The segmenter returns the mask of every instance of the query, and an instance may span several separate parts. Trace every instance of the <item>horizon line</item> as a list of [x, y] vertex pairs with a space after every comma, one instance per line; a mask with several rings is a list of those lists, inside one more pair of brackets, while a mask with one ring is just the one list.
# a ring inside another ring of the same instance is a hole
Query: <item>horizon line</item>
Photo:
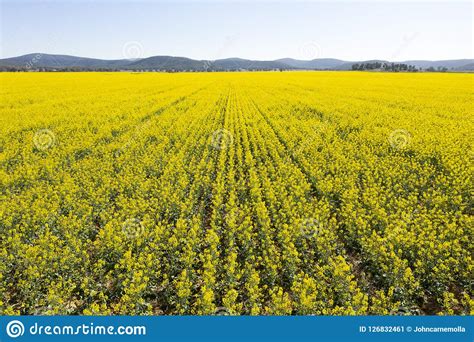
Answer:
[[401, 60], [395, 60], [376, 58], [372, 58], [356, 60], [349, 60], [333, 57], [319, 57], [311, 59], [304, 59], [289, 57], [284, 57], [273, 59], [256, 59], [240, 57], [225, 57], [214, 59], [201, 59], [175, 55], [167, 55], [163, 54], [147, 56], [147, 57], [128, 58], [124, 56], [121, 58], [104, 58], [74, 55], [70, 54], [56, 53], [33, 52], [7, 57], [1, 57], [0, 60], [7, 59], [16, 58], [31, 55], [47, 55], [64, 56], [80, 58], [92, 59], [109, 61], [126, 60], [142, 60], [154, 57], [164, 57], [183, 58], [200, 61], [213, 61], [231, 59], [238, 59], [254, 61], [276, 61], [284, 59], [290, 59], [309, 62], [309, 61], [330, 59], [343, 61], [346, 62], [354, 62], [377, 61], [397, 62], [414, 61], [428, 61], [433, 62], [438, 61], [461, 60], [474, 60], [474, 57], [466, 58], [434, 59], [413, 58]]

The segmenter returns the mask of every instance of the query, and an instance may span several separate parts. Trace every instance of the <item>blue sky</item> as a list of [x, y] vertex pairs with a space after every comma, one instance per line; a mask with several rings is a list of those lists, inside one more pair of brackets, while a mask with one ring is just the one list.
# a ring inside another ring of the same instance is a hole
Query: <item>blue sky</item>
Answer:
[[89, 1], [79, 0], [49, 1], [1, 0], [1, 43], [0, 54], [2, 58], [36, 52], [64, 54], [111, 59], [160, 55], [184, 56], [199, 59], [214, 59], [230, 57], [238, 57], [256, 59], [275, 59], [285, 57], [304, 59], [333, 57], [348, 60], [385, 59], [392, 60], [473, 58], [473, 10], [471, 2], [431, 1], [413, 2], [367, 1], [363, 2], [349, 1], [298, 2], [292, 1], [243, 1], [239, 2], [219, 1], [115, 1], [109, 0]]

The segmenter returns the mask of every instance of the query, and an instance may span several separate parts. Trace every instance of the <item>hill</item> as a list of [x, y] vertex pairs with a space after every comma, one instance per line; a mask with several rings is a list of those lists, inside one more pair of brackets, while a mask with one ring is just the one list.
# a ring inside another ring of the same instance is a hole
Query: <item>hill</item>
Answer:
[[[310, 60], [300, 60], [289, 58], [285, 58], [269, 61], [252, 60], [239, 58], [230, 58], [214, 60], [196, 60], [184, 57], [168, 56], [155, 56], [138, 59], [122, 59], [110, 60], [64, 55], [57, 55], [38, 53], [34, 53], [15, 57], [0, 59], [0, 70], [7, 71], [24, 70], [131, 70], [176, 71], [229, 71], [252, 70], [351, 70], [354, 63], [371, 63], [375, 62], [390, 63], [389, 61], [378, 60], [360, 61], [356, 62], [330, 58], [322, 58]], [[435, 68], [445, 68], [458, 71], [473, 71], [474, 59], [460, 59], [438, 61], [416, 60], [396, 62], [415, 66], [422, 69]]]

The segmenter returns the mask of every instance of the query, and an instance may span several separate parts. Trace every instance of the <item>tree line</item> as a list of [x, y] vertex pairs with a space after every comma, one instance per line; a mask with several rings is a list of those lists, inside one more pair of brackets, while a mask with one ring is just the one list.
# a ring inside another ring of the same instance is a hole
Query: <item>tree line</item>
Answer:
[[365, 70], [383, 71], [394, 72], [416, 72], [420, 71], [435, 72], [444, 72], [448, 71], [448, 68], [439, 66], [438, 68], [431, 67], [424, 69], [420, 67], [417, 67], [413, 65], [409, 65], [404, 63], [396, 63], [374, 62], [369, 62], [367, 63], [356, 63], [352, 65], [352, 70], [362, 71]]
[[396, 63], [374, 62], [369, 62], [367, 63], [356, 63], [352, 65], [352, 70], [360, 70], [358, 71], [367, 70], [376, 70], [383, 71], [400, 72], [404, 71], [405, 72], [415, 72], [422, 71], [422, 69], [417, 67], [413, 65], [409, 65], [404, 63]]

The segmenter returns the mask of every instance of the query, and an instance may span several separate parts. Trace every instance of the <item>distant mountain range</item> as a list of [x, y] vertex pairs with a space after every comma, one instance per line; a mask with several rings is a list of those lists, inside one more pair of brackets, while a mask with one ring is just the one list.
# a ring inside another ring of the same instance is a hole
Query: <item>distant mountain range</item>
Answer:
[[[228, 71], [251, 70], [351, 70], [353, 64], [380, 62], [385, 63], [392, 63], [384, 60], [356, 61], [347, 61], [329, 58], [322, 58], [310, 60], [299, 60], [288, 58], [269, 61], [262, 61], [232, 58], [213, 60], [196, 60], [184, 57], [158, 56], [136, 59], [126, 59], [108, 60], [62, 55], [57, 55], [37, 53], [15, 57], [0, 59], [0, 70], [76, 70], [145, 70], [168, 71]], [[457, 60], [443, 60], [437, 61], [415, 60], [396, 62], [414, 66], [421, 69], [434, 68], [446, 68], [451, 71], [474, 71], [474, 59], [459, 59]]]

